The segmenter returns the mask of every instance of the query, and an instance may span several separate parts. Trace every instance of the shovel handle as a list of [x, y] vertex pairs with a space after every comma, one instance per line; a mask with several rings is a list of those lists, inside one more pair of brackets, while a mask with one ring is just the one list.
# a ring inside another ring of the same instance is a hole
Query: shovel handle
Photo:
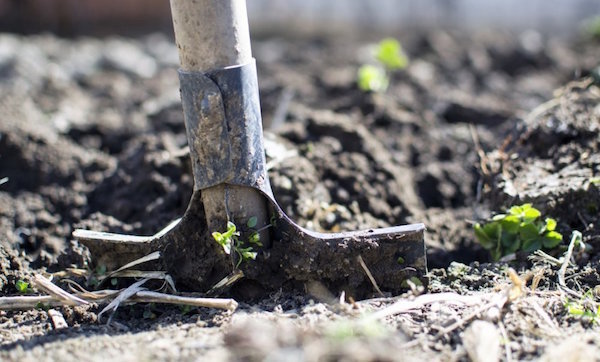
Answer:
[[[180, 63], [182, 71], [206, 73], [213, 70], [248, 64], [253, 61], [252, 57], [246, 6], [245, 0], [170, 0], [174, 30], [180, 59]], [[209, 232], [226, 230], [227, 221], [245, 224], [250, 218], [256, 218], [258, 227], [269, 224], [269, 218], [266, 201], [259, 192], [251, 188], [232, 185], [220, 184], [201, 190], [201, 197]], [[260, 239], [264, 245], [269, 245], [269, 233], [265, 230], [260, 233]], [[218, 118], [207, 122], [219, 122]], [[193, 142], [189, 141], [190, 147], [194, 146]]]
[[188, 71], [198, 71], [202, 72], [237, 65], [245, 64], [251, 61], [252, 56], [250, 42], [249, 30], [245, 0], [170, 0], [174, 30], [182, 69]]

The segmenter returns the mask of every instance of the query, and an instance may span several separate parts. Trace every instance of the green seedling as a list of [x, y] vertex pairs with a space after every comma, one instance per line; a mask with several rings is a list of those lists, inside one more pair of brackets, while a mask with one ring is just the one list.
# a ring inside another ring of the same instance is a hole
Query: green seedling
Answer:
[[[249, 260], [255, 260], [257, 255], [252, 246], [248, 246], [244, 247], [244, 242], [240, 238], [240, 233], [237, 229], [236, 225], [232, 222], [228, 220], [227, 227], [227, 231], [223, 233], [219, 232], [213, 232], [212, 236], [217, 243], [221, 246], [226, 254], [231, 255], [233, 250], [238, 257], [235, 268], [238, 269], [242, 262]], [[262, 246], [259, 234], [257, 230], [253, 230], [250, 234], [248, 243], [258, 246]], [[251, 217], [246, 224], [251, 230], [257, 225], [257, 217]]]
[[600, 306], [595, 303], [592, 291], [586, 292], [581, 299], [577, 301], [568, 300], [565, 304], [568, 314], [576, 318], [588, 320], [592, 323], [598, 323], [600, 320]]
[[389, 84], [389, 78], [385, 70], [377, 66], [376, 65], [368, 65], [363, 65], [359, 68], [357, 78], [359, 89], [363, 91], [382, 92], [386, 90]]
[[21, 293], [27, 293], [29, 290], [30, 292], [29, 283], [22, 280], [18, 280], [15, 284], [15, 286], [18, 292]]
[[388, 38], [381, 40], [376, 49], [376, 58], [380, 63], [384, 65], [386, 69], [391, 70], [398, 70], [406, 68], [408, 64], [408, 59], [403, 50], [401, 46], [400, 42], [395, 39], [391, 38]]
[[586, 34], [591, 37], [595, 39], [600, 39], [600, 15], [589, 19], [584, 22], [583, 29]]
[[520, 251], [530, 253], [541, 248], [552, 249], [558, 246], [563, 241], [563, 236], [555, 230], [557, 223], [555, 219], [549, 218], [541, 219], [541, 212], [527, 203], [519, 206], [514, 206], [509, 209], [506, 214], [500, 214], [496, 215], [490, 220], [482, 224], [477, 222], [474, 227], [476, 237], [481, 245], [491, 253], [493, 259], [497, 261], [503, 256]]
[[391, 72], [406, 68], [409, 62], [407, 57], [403, 51], [401, 45], [396, 39], [390, 38], [386, 38], [379, 42], [375, 49], [374, 56], [375, 64], [365, 64], [360, 67], [357, 74], [357, 82], [359, 89], [366, 92], [370, 91], [375, 92], [382, 92], [386, 90], [389, 84], [389, 76]]

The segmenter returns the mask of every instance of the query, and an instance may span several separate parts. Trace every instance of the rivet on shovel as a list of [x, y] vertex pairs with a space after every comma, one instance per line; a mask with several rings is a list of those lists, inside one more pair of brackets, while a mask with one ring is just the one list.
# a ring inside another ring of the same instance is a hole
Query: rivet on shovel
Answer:
[[177, 281], [197, 290], [207, 290], [235, 270], [232, 260], [211, 237], [211, 231], [224, 231], [229, 220], [243, 226], [251, 217], [257, 219], [263, 245], [256, 259], [240, 265], [246, 280], [267, 289], [299, 285], [311, 281], [319, 281], [332, 291], [346, 290], [356, 296], [367, 295], [374, 288], [361, 264], [365, 264], [381, 289], [394, 293], [406, 288], [409, 279], [425, 282], [426, 264], [423, 223], [343, 233], [319, 233], [302, 228], [287, 217], [275, 200], [266, 174], [256, 69], [251, 53], [245, 0], [171, 0], [171, 8], [181, 67], [179, 73], [182, 102], [194, 177], [194, 192], [184, 216], [153, 236], [144, 237], [80, 230], [75, 230], [72, 236], [89, 248], [96, 262], [114, 268], [158, 250], [162, 253], [160, 268], [169, 272]]

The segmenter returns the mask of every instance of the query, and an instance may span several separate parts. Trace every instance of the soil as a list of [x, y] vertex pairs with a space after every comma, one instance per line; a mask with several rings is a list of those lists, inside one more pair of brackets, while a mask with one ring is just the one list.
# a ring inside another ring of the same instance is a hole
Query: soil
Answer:
[[[547, 258], [516, 255], [514, 259], [494, 263], [475, 239], [471, 224], [517, 203], [528, 202], [559, 221], [558, 230], [565, 235], [565, 247], [552, 254], [560, 258], [573, 230], [582, 231], [587, 250], [575, 253], [567, 272], [567, 287], [587, 296], [586, 303], [597, 307], [598, 296], [592, 292], [599, 282], [599, 205], [600, 89], [595, 82], [600, 49], [595, 39], [551, 37], [534, 33], [427, 31], [395, 33], [412, 60], [408, 68], [393, 74], [386, 93], [364, 93], [355, 86], [356, 69], [369, 57], [368, 45], [381, 38], [374, 34], [301, 37], [268, 34], [255, 37], [252, 49], [257, 60], [269, 175], [275, 196], [285, 212], [302, 226], [325, 233], [423, 222], [427, 225], [426, 239], [430, 281], [427, 291], [416, 288], [399, 297], [383, 297], [356, 302], [330, 295], [321, 288], [307, 285], [305, 290], [281, 290], [242, 301], [236, 313], [148, 304], [120, 307], [110, 324], [97, 318], [104, 305], [59, 308], [69, 327], [56, 330], [46, 310], [0, 311], [0, 359], [9, 361], [58, 360], [277, 360], [594, 360], [600, 350], [597, 318], [570, 313], [566, 303], [580, 302], [557, 290], [558, 267]], [[88, 251], [69, 236], [75, 227], [133, 234], [153, 234], [186, 211], [193, 185], [177, 79], [177, 51], [171, 39], [159, 33], [139, 38], [63, 39], [50, 35], [23, 36], [0, 33], [0, 177], [9, 179], [0, 185], [0, 295], [18, 295], [15, 284], [34, 275], [93, 265]], [[365, 316], [406, 300], [418, 301], [420, 292], [437, 293], [442, 299], [365, 323]], [[490, 298], [520, 281], [508, 277], [510, 266], [528, 283], [526, 289], [497, 308], [485, 307]], [[473, 304], [457, 301], [456, 293], [480, 298]]]

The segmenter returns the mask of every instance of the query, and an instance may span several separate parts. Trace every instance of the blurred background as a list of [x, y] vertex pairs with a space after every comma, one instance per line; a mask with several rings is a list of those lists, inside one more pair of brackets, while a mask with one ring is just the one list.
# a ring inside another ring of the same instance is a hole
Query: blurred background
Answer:
[[[464, 28], [479, 28], [484, 27], [517, 30], [534, 29], [546, 33], [569, 35], [578, 30], [582, 20], [600, 12], [600, 1], [594, 0], [449, 0], [443, 1], [427, 0], [249, 0], [247, 4], [251, 26], [254, 32], [272, 31], [276, 29], [310, 32], [336, 29], [340, 30], [366, 28], [383, 31], [407, 27], [425, 27], [438, 26]], [[169, 0], [0, 0], [0, 30], [23, 33], [34, 33], [48, 31], [64, 36], [87, 35], [107, 35], [111, 34], [134, 35], [155, 31], [171, 32]]]

